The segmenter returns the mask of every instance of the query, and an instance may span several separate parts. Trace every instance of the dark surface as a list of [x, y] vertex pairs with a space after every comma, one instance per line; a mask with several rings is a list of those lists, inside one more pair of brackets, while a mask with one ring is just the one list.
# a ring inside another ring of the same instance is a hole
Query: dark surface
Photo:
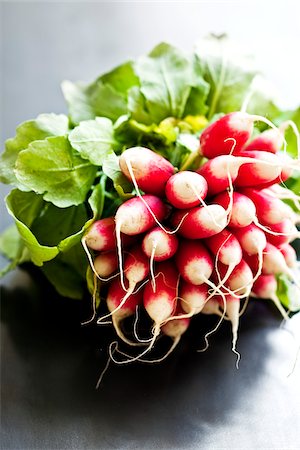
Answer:
[[[239, 371], [235, 367], [235, 357], [230, 350], [230, 330], [228, 324], [223, 325], [206, 353], [198, 354], [195, 350], [203, 346], [202, 337], [204, 329], [215, 324], [212, 318], [205, 324], [201, 318], [196, 321], [172, 356], [160, 365], [135, 364], [124, 366], [111, 365], [98, 391], [94, 388], [107, 360], [107, 346], [115, 337], [105, 328], [79, 325], [90, 313], [89, 300], [78, 302], [59, 298], [38, 271], [18, 270], [3, 279], [1, 293], [1, 449], [10, 449], [136, 449], [256, 449], [291, 450], [300, 448], [300, 377], [299, 362], [292, 376], [287, 377], [293, 366], [297, 346], [291, 332], [299, 339], [300, 316], [295, 316], [284, 329], [280, 327], [280, 317], [268, 302], [254, 302], [242, 319], [238, 348], [242, 355]], [[62, 78], [91, 79], [101, 72], [125, 59], [145, 52], [159, 40], [169, 39], [188, 48], [198, 35], [192, 26], [187, 26], [188, 15], [195, 26], [195, 7], [173, 6], [169, 13], [173, 19], [167, 21], [168, 6], [158, 6], [154, 11], [148, 6], [93, 4], [85, 5], [72, 3], [45, 4], [8, 2], [2, 3], [3, 63], [3, 130], [5, 138], [12, 135], [17, 123], [45, 111], [65, 111], [58, 87]], [[206, 31], [220, 31], [231, 23], [234, 38], [239, 36], [238, 11], [234, 17], [231, 9], [216, 18], [216, 29], [203, 19]], [[276, 22], [275, 15], [272, 25], [276, 31], [287, 23], [282, 15]], [[10, 222], [1, 202], [1, 229]], [[146, 17], [155, 21], [156, 27], [145, 28]], [[162, 343], [156, 352], [164, 352], [169, 342]], [[186, 27], [182, 36], [177, 32], [184, 21]]]

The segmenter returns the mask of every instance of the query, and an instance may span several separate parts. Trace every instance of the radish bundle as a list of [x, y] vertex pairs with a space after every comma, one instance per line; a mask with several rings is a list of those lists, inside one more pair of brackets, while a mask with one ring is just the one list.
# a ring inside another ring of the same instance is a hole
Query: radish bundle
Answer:
[[[93, 314], [86, 324], [94, 321], [100, 326], [104, 324], [114, 327], [117, 337], [127, 348], [124, 352], [116, 347], [111, 357], [119, 364], [136, 361], [160, 362], [173, 351], [187, 329], [194, 326], [196, 315], [215, 315], [217, 325], [205, 335], [198, 332], [208, 347], [210, 335], [226, 320], [232, 324], [232, 350], [237, 354], [239, 319], [249, 304], [261, 299], [271, 301], [287, 321], [290, 314], [300, 309], [300, 282], [296, 253], [291, 243], [299, 237], [300, 199], [300, 136], [295, 122], [299, 121], [299, 112], [282, 112], [274, 106], [271, 112], [265, 109], [266, 99], [257, 97], [253, 105], [249, 96], [255, 75], [233, 66], [248, 82], [236, 87], [222, 76], [214, 81], [219, 66], [199, 51], [188, 56], [168, 44], [160, 44], [146, 57], [122, 65], [88, 85], [63, 82], [63, 89], [69, 108], [69, 116], [46, 114], [18, 126], [16, 137], [8, 140], [1, 159], [0, 180], [15, 187], [6, 198], [7, 210], [16, 222], [0, 236], [1, 251], [12, 261], [3, 273], [29, 260], [38, 266], [61, 295], [80, 300], [88, 290], [93, 299]], [[171, 339], [169, 350], [159, 358], [152, 357], [152, 350], [163, 335]], [[141, 314], [149, 323], [147, 336], [141, 339], [138, 320]], [[242, 106], [244, 98], [248, 98], [247, 112]], [[162, 66], [169, 76], [162, 75]], [[216, 70], [210, 73], [213, 62]]]

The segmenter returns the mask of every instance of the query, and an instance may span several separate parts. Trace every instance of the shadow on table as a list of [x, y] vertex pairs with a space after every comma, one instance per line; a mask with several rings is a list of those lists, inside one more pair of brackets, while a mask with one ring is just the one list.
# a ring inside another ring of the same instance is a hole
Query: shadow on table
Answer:
[[[203, 346], [201, 335], [216, 323], [213, 317], [198, 318], [173, 354], [164, 363], [149, 365], [138, 363], [121, 366], [111, 364], [99, 389], [95, 391], [95, 384], [107, 360], [107, 346], [116, 336], [106, 327], [91, 325], [83, 327], [79, 324], [87, 318], [90, 312], [89, 300], [82, 302], [72, 301], [59, 297], [36, 270], [28, 272], [18, 270], [5, 279], [2, 295], [2, 423], [6, 448], [59, 448], [156, 448], [201, 448], [201, 442], [217, 423], [225, 423], [233, 408], [239, 409], [244, 397], [251, 395], [251, 388], [258, 382], [264, 371], [264, 362], [269, 351], [268, 333], [272, 327], [278, 327], [278, 321], [261, 302], [251, 306], [242, 320], [238, 346], [242, 356], [239, 371], [235, 367], [235, 357], [230, 350], [230, 327], [226, 322], [211, 340], [211, 347], [204, 353], [195, 353], [196, 349]], [[165, 351], [170, 342], [166, 339], [158, 347], [158, 352]]]

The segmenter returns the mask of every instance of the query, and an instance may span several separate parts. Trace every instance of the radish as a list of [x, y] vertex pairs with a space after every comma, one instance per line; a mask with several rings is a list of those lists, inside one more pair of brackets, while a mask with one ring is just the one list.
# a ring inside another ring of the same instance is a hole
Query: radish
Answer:
[[[293, 222], [289, 219], [284, 219], [282, 222], [268, 226], [269, 233], [266, 233], [267, 241], [276, 247], [281, 247], [281, 246], [290, 242], [299, 237], [299, 233], [296, 227]], [[270, 231], [274, 233], [275, 234], [270, 234]]]
[[263, 267], [263, 252], [267, 244], [265, 233], [259, 228], [255, 224], [251, 224], [246, 227], [233, 229], [235, 236], [239, 242], [242, 249], [247, 255], [257, 255], [257, 259], [258, 263], [257, 268], [253, 281], [255, 281], [260, 275], [262, 271]]
[[206, 179], [208, 186], [208, 195], [211, 196], [220, 193], [230, 187], [237, 177], [239, 169], [245, 160], [231, 155], [222, 155], [214, 158], [208, 161], [197, 170], [197, 173], [201, 175]]
[[200, 137], [200, 153], [207, 158], [211, 159], [221, 155], [230, 154], [232, 150], [232, 142], [228, 141], [229, 138], [233, 138], [236, 143], [235, 150], [238, 151], [244, 146], [251, 136], [253, 129], [253, 121], [247, 113], [237, 112], [227, 114], [211, 124], [203, 131]]
[[[225, 283], [223, 288], [231, 295], [232, 295], [236, 298], [242, 298], [248, 296], [253, 282], [253, 275], [251, 269], [247, 263], [243, 259], [233, 270]], [[219, 282], [227, 275], [228, 267], [219, 262], [216, 266], [216, 274], [218, 278]]]
[[209, 279], [213, 271], [213, 261], [208, 251], [200, 241], [181, 240], [175, 259], [180, 274], [186, 282], [196, 285], [200, 285], [206, 283], [210, 285], [212, 284]]
[[[203, 131], [200, 137], [200, 153], [208, 159], [214, 158], [220, 155], [230, 154], [232, 152], [238, 152], [243, 148], [253, 132], [253, 125], [255, 121], [261, 121], [267, 124], [272, 128], [277, 129], [269, 120], [261, 116], [251, 115], [245, 112], [240, 111], [238, 112], [234, 112], [227, 114], [211, 124]], [[232, 141], [236, 142], [235, 143], [234, 149], [232, 149]]]
[[104, 279], [111, 276], [118, 268], [118, 256], [116, 252], [117, 251], [108, 251], [110, 252], [105, 252], [101, 253], [95, 258], [94, 263], [94, 267], [100, 279]]
[[283, 145], [284, 141], [284, 136], [280, 127], [279, 130], [272, 129], [268, 129], [264, 131], [255, 137], [244, 146], [242, 150], [252, 151], [253, 150], [260, 150], [276, 154], [280, 150]]
[[[116, 227], [117, 246], [119, 259], [119, 266], [121, 274], [121, 282], [124, 290], [123, 275], [122, 251], [121, 246], [121, 232], [128, 235], [138, 235], [152, 228], [156, 222], [161, 220], [166, 216], [167, 209], [162, 200], [155, 196], [150, 195], [146, 195], [142, 199], [138, 197], [131, 198], [121, 205], [119, 207], [115, 215]], [[149, 206], [146, 208], [145, 202]], [[148, 208], [150, 208], [151, 212], [150, 212]]]
[[264, 254], [263, 269], [265, 275], [272, 274], [285, 274], [289, 276], [300, 289], [300, 284], [299, 280], [295, 280], [295, 276], [291, 270], [287, 265], [284, 257], [282, 253], [276, 247], [269, 243], [268, 242], [264, 250]]
[[146, 284], [144, 289], [143, 300], [144, 307], [148, 314], [154, 322], [153, 337], [147, 350], [149, 351], [152, 347], [160, 331], [162, 323], [172, 315], [176, 307], [176, 303], [179, 275], [172, 261], [164, 261], [157, 264], [156, 287], [155, 291], [151, 283]]
[[212, 236], [220, 232], [226, 227], [227, 221], [227, 217], [226, 212], [222, 206], [216, 204], [212, 204], [205, 207], [195, 207], [189, 210], [178, 210], [174, 212], [171, 218], [172, 224], [178, 228], [178, 233], [184, 237], [191, 239], [200, 239]]
[[121, 322], [126, 318], [135, 314], [136, 307], [141, 303], [143, 294], [142, 290], [138, 290], [135, 294], [131, 294], [127, 299], [126, 304], [120, 305], [123, 299], [126, 292], [122, 287], [120, 278], [111, 281], [109, 287], [107, 295], [107, 306], [112, 316], [113, 325], [118, 336], [126, 343], [130, 345], [141, 345], [138, 343], [134, 343], [126, 338], [121, 328]]
[[[246, 196], [238, 192], [233, 192], [231, 210], [230, 212], [228, 225], [231, 227], [244, 227], [251, 224], [256, 218], [256, 209], [253, 201]], [[221, 206], [226, 210], [230, 207], [230, 203], [231, 197], [229, 192], [226, 191], [219, 194], [212, 199], [213, 203], [219, 204]]]
[[186, 313], [192, 315], [190, 316], [197, 314], [202, 311], [205, 306], [208, 296], [208, 286], [204, 283], [200, 285], [196, 285], [189, 283], [184, 280], [180, 281], [180, 287], [179, 291], [181, 303], [182, 310]]
[[[281, 174], [283, 161], [278, 158], [277, 155], [268, 152], [260, 151], [251, 151], [241, 151], [238, 156], [246, 158], [251, 161], [243, 163], [238, 171], [238, 175], [233, 184], [237, 187], [254, 187], [266, 183], [277, 182]], [[253, 163], [250, 159], [254, 159]]]
[[250, 188], [244, 188], [241, 192], [245, 195], [252, 200], [256, 207], [256, 211], [259, 222], [265, 225], [272, 225], [283, 221], [284, 219], [293, 217], [293, 212], [289, 206], [280, 200], [269, 194], [267, 190], [262, 190], [258, 191]]
[[167, 198], [170, 203], [175, 207], [181, 209], [190, 208], [199, 205], [199, 203], [204, 204], [204, 200], [206, 196], [208, 189], [207, 182], [205, 178], [199, 174], [195, 172], [187, 171], [183, 171], [177, 173], [169, 178], [166, 185], [165, 192]]
[[[88, 248], [98, 251], [107, 251], [114, 250], [116, 247], [115, 220], [114, 217], [108, 217], [94, 222], [89, 228], [87, 232], [83, 238]], [[122, 234], [122, 244], [125, 246], [131, 245], [134, 241], [134, 238]]]
[[271, 275], [261, 275], [255, 282], [252, 287], [251, 295], [261, 299], [269, 299], [273, 301], [277, 308], [285, 319], [287, 320], [289, 319], [288, 315], [283, 307], [280, 302], [276, 294], [277, 290], [277, 283], [276, 279], [274, 275], [270, 274]]
[[142, 248], [145, 254], [150, 258], [152, 257], [154, 261], [162, 261], [170, 258], [176, 253], [178, 245], [178, 240], [175, 234], [171, 235], [166, 233], [159, 227], [155, 227], [147, 233], [144, 237], [142, 244]]
[[173, 166], [170, 162], [160, 155], [147, 148], [141, 147], [133, 147], [124, 151], [121, 155], [119, 161], [120, 168], [123, 174], [131, 181], [136, 181], [140, 189], [144, 191], [145, 193], [159, 196], [163, 196], [167, 180], [173, 175], [175, 170]]
[[297, 255], [295, 250], [291, 245], [287, 244], [283, 244], [279, 249], [280, 251], [283, 255], [286, 263], [289, 268], [295, 268], [297, 264]]

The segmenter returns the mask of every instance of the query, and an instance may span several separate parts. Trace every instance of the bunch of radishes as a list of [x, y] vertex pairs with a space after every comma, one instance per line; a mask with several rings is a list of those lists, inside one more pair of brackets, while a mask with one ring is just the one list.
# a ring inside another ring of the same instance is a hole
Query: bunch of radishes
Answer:
[[[233, 112], [222, 117], [207, 127], [200, 136], [199, 153], [208, 160], [195, 170], [177, 171], [170, 162], [154, 151], [141, 147], [128, 148], [120, 156], [119, 163], [121, 171], [134, 185], [136, 195], [123, 203], [116, 212], [115, 217], [105, 218], [94, 223], [84, 238], [84, 245], [95, 252], [95, 258], [90, 260], [93, 269], [99, 278], [107, 283], [107, 307], [110, 313], [98, 319], [98, 324], [111, 315], [116, 332], [123, 341], [133, 345], [147, 345], [146, 349], [137, 357], [125, 360], [139, 359], [151, 349], [160, 332], [173, 338], [172, 350], [189, 325], [192, 316], [199, 313], [216, 314], [231, 321], [233, 336], [232, 347], [235, 351], [241, 303], [251, 296], [273, 300], [285, 318], [286, 313], [276, 296], [277, 283], [276, 275], [286, 273], [294, 284], [300, 285], [293, 272], [296, 262], [296, 253], [289, 243], [299, 235], [296, 225], [298, 215], [280, 199], [289, 197], [298, 205], [298, 196], [279, 185], [288, 179], [293, 169], [299, 170], [299, 159], [295, 161], [279, 150], [284, 146], [284, 131], [287, 124], [277, 128], [265, 119], [242, 112]], [[143, 305], [153, 322], [152, 334], [148, 341], [133, 342], [124, 335], [121, 325], [122, 319], [135, 314], [138, 305]], [[258, 120], [266, 121], [270, 128], [251, 139], [254, 123]]]

